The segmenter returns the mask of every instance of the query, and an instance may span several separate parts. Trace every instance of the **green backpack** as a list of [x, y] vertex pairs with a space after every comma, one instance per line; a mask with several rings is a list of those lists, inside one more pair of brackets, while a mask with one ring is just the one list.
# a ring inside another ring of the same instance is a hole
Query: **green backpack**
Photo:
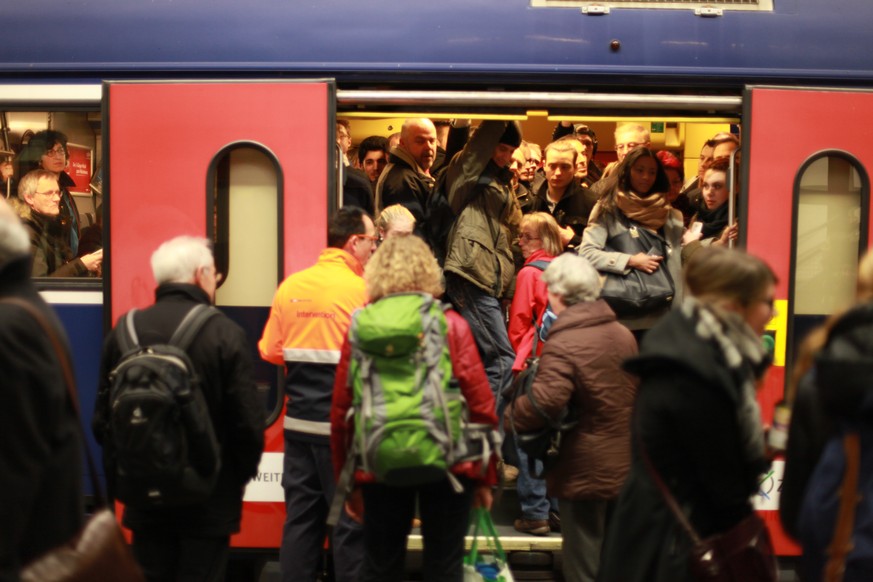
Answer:
[[405, 293], [387, 296], [355, 312], [352, 319], [349, 335], [351, 350], [348, 380], [353, 390], [353, 405], [355, 424], [354, 445], [358, 467], [375, 476], [378, 482], [396, 486], [410, 486], [437, 481], [448, 476], [456, 490], [461, 486], [449, 471], [454, 464], [471, 456], [482, 455], [481, 447], [471, 446], [467, 406], [453, 373], [447, 340], [447, 323], [443, 305], [428, 294]]

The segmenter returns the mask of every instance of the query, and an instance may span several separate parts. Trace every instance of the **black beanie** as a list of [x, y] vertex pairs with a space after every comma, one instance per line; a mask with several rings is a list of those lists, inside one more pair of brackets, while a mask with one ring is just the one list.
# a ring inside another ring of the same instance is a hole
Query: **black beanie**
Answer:
[[517, 148], [521, 145], [522, 138], [520, 128], [517, 122], [513, 121], [509, 121], [505, 130], [499, 140], [499, 143], [510, 145]]

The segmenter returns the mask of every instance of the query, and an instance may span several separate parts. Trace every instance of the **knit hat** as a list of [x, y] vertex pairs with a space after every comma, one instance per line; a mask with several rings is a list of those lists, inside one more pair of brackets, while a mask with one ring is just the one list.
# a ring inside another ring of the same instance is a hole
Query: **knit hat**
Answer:
[[521, 145], [522, 137], [520, 127], [516, 121], [509, 121], [505, 130], [499, 140], [499, 143], [510, 145], [517, 148]]

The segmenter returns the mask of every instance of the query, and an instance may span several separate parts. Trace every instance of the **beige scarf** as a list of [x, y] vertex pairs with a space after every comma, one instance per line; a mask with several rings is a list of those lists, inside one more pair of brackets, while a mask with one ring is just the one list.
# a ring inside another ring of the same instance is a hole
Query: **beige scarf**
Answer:
[[627, 218], [642, 225], [647, 228], [656, 231], [664, 226], [670, 214], [671, 208], [665, 197], [661, 193], [657, 193], [644, 197], [640, 197], [634, 193], [627, 193], [620, 191], [616, 191], [615, 203], [619, 210], [624, 213]]

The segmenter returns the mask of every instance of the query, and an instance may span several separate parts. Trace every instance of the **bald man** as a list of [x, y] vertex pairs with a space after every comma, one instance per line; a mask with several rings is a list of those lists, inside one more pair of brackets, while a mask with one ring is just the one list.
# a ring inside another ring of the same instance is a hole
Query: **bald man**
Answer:
[[437, 154], [437, 133], [434, 124], [427, 118], [410, 118], [405, 121], [401, 129], [399, 145], [391, 149], [389, 163], [379, 178], [376, 189], [376, 215], [385, 208], [394, 204], [400, 204], [407, 208], [416, 219], [415, 234], [424, 237], [425, 214], [424, 216], [426, 200], [434, 185], [434, 177], [429, 173]]

